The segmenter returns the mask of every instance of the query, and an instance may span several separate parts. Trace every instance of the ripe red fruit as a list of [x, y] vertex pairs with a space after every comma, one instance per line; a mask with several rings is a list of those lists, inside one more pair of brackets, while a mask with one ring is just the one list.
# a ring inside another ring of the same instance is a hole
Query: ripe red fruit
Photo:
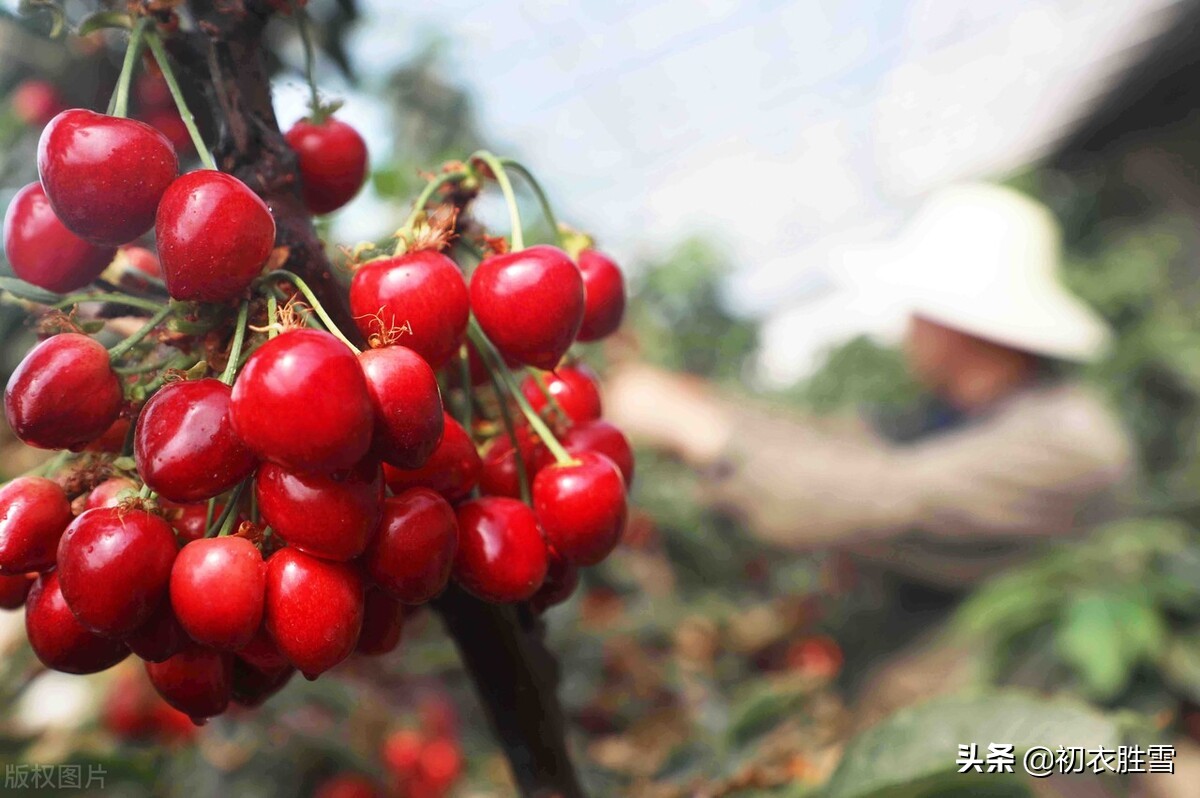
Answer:
[[253, 708], [262, 705], [267, 699], [281, 690], [290, 680], [295, 673], [295, 668], [285, 663], [281, 669], [269, 672], [261, 671], [243, 660], [235, 657], [233, 667], [232, 699], [242, 707]]
[[179, 113], [175, 108], [171, 107], [142, 114], [141, 119], [164, 135], [171, 143], [176, 152], [185, 156], [193, 153], [195, 148], [189, 132]]
[[365, 337], [404, 345], [416, 352], [434, 368], [441, 366], [457, 352], [464, 339], [470, 308], [467, 289], [460, 270], [451, 258], [432, 250], [423, 250], [368, 262], [360, 266], [353, 277], [350, 290], [350, 304], [357, 326]]
[[418, 468], [425, 464], [441, 439], [443, 432], [443, 405], [435, 373], [424, 359], [407, 347], [395, 345], [365, 350], [359, 356], [367, 387], [374, 409], [374, 447], [377, 454], [385, 461], [399, 468]]
[[575, 457], [585, 452], [591, 452], [604, 455], [614, 462], [620, 470], [627, 488], [632, 485], [635, 465], [633, 450], [627, 438], [615, 425], [603, 420], [574, 424], [560, 440], [565, 449]]
[[365, 776], [357, 774], [341, 774], [323, 782], [313, 794], [313, 798], [380, 798], [383, 794], [371, 780]]
[[396, 778], [404, 780], [410, 778], [415, 774], [425, 743], [424, 739], [416, 730], [404, 729], [392, 733], [385, 740], [382, 749], [382, 758], [385, 765]]
[[601, 397], [596, 375], [586, 365], [563, 366], [542, 377], [545, 393], [533, 376], [527, 376], [521, 383], [522, 392], [533, 408], [540, 413], [548, 406], [546, 391], [554, 398], [561, 409], [572, 422], [579, 423], [599, 419], [602, 411]]
[[467, 590], [481, 599], [497, 603], [517, 602], [530, 598], [543, 583], [548, 564], [547, 549], [533, 511], [520, 501], [504, 497], [486, 497], [464, 503], [458, 507], [459, 545], [455, 560], [454, 577]]
[[[521, 498], [517, 459], [510, 435], [504, 434], [495, 439], [486, 451], [483, 460], [480, 484], [481, 491], [487, 495]], [[554, 459], [544, 444], [529, 431], [527, 427], [517, 427], [517, 437], [523, 462], [530, 485], [538, 471]]]
[[44, 126], [64, 108], [65, 104], [59, 91], [53, 83], [41, 79], [31, 78], [23, 81], [12, 91], [9, 100], [13, 115], [23, 123], [31, 127]]
[[585, 307], [583, 320], [578, 335], [578, 341], [585, 342], [599, 340], [611, 334], [619, 327], [624, 314], [626, 299], [624, 282], [620, 269], [610, 258], [593, 249], [584, 249], [579, 254], [577, 262], [585, 284]]
[[378, 589], [367, 589], [365, 595], [362, 627], [356, 646], [357, 653], [370, 656], [386, 654], [396, 649], [401, 639], [404, 619], [404, 606], [394, 598]]
[[429, 787], [432, 795], [443, 795], [458, 780], [462, 770], [462, 756], [458, 745], [455, 741], [444, 739], [434, 739], [423, 747], [417, 767], [417, 779]]
[[[208, 520], [208, 502], [192, 504], [177, 504], [164, 500], [159, 502], [160, 508], [164, 511], [164, 516], [173, 527], [181, 544], [196, 540], [204, 537]], [[224, 507], [219, 504], [214, 507], [213, 514], [213, 520], [219, 517]]]
[[237, 650], [248, 644], [261, 626], [266, 579], [266, 566], [258, 549], [248, 539], [229, 536], [197, 540], [186, 545], [175, 559], [170, 578], [170, 603], [180, 624], [191, 638], [202, 645], [225, 650]]
[[236, 652], [237, 658], [255, 669], [265, 674], [276, 675], [292, 669], [287, 659], [280, 651], [264, 625], [259, 628], [250, 642]]
[[168, 500], [183, 503], [197, 502], [218, 495], [235, 486], [253, 472], [257, 461], [233, 430], [229, 412], [231, 388], [218, 380], [212, 378], [172, 383], [165, 386], [148, 401], [138, 419], [135, 435], [135, 455], [139, 473], [147, 485]]
[[333, 117], [328, 117], [318, 124], [305, 119], [298, 121], [285, 135], [286, 142], [297, 154], [303, 200], [310, 212], [317, 215], [329, 213], [345, 205], [358, 193], [365, 181], [368, 165], [368, 155], [365, 142], [353, 127]]
[[570, 597], [578, 586], [580, 580], [579, 569], [550, 546], [548, 568], [544, 584], [531, 599], [530, 603], [535, 611], [540, 613], [551, 607], [562, 603]]
[[364, 608], [363, 581], [357, 567], [348, 564], [321, 560], [289, 547], [277, 551], [268, 561], [266, 604], [266, 627], [282, 654], [310, 680], [342, 661], [354, 650], [361, 628]]
[[116, 246], [137, 238], [153, 225], [160, 201], [178, 173], [178, 160], [170, 141], [154, 127], [132, 119], [111, 117], [83, 109], [69, 109], [58, 114], [43, 130], [39, 141], [37, 160], [40, 179], [55, 213], [65, 226], [77, 235], [96, 244]]
[[485, 334], [505, 357], [545, 370], [553, 369], [574, 341], [582, 321], [585, 301], [583, 280], [578, 268], [563, 251], [549, 245], [537, 245], [521, 251], [489, 257], [478, 265], [471, 277], [470, 305]]
[[108, 354], [102, 345], [85, 335], [73, 333], [61, 333], [41, 342], [28, 353], [10, 377], [5, 392], [5, 412], [14, 433], [22, 441], [37, 448], [62, 449], [81, 447], [105, 432], [117, 417], [123, 400], [122, 387], [110, 364]]
[[375, 459], [367, 458], [351, 469], [327, 474], [295, 472], [267, 462], [259, 469], [255, 482], [259, 507], [265, 522], [290, 545], [315, 556], [340, 561], [350, 560], [362, 553], [379, 524], [384, 500], [383, 472]]
[[62, 593], [71, 609], [82, 625], [95, 633], [118, 638], [127, 636], [147, 621], [166, 595], [172, 564], [178, 551], [173, 530], [162, 518], [140, 509], [102, 508], [86, 511], [67, 527], [59, 543], [57, 561]]
[[15, 275], [22, 280], [50, 291], [64, 293], [80, 289], [95, 280], [111, 262], [115, 253], [115, 248], [96, 246], [77, 236], [65, 227], [52, 210], [40, 183], [33, 182], [16, 193], [5, 214], [3, 229], [5, 255]]
[[265, 203], [245, 184], [231, 175], [211, 170], [199, 170], [182, 176], [172, 183], [163, 196], [155, 221], [155, 234], [168, 292], [174, 299], [219, 302], [238, 298], [259, 274], [274, 245], [276, 231], [274, 219]]
[[199, 726], [207, 719], [222, 714], [226, 709], [231, 698], [233, 655], [193, 644], [174, 656], [161, 663], [146, 663], [145, 668], [151, 682], [159, 694], [168, 704], [189, 716]]
[[458, 544], [458, 527], [454, 511], [442, 496], [427, 488], [414, 488], [385, 499], [382, 521], [363, 558], [366, 571], [373, 582], [397, 599], [409, 604], [421, 604], [439, 595], [449, 580]]
[[461, 425], [448, 414], [444, 414], [444, 429], [442, 439], [433, 453], [423, 466], [417, 469], [401, 469], [384, 465], [384, 475], [388, 485], [395, 494], [413, 487], [427, 487], [440, 493], [450, 502], [456, 502], [468, 496], [478, 481], [481, 469], [481, 461], [472, 441]]
[[119, 417], [110, 425], [106, 431], [83, 447], [82, 451], [113, 454], [121, 454], [132, 422], [128, 419]]
[[618, 544], [627, 519], [627, 506], [624, 482], [616, 465], [601, 454], [585, 453], [578, 456], [578, 464], [552, 464], [540, 472], [533, 482], [533, 506], [548, 542], [566, 559], [579, 565], [594, 565], [604, 559]]
[[250, 356], [238, 377], [232, 392], [231, 416], [235, 432], [258, 457], [293, 470], [323, 472], [350, 468], [362, 460], [370, 447], [373, 428], [373, 410], [363, 374], [355, 355], [332, 334], [310, 329], [294, 329], [266, 342]]
[[73, 519], [69, 500], [61, 487], [53, 481], [40, 477], [19, 477], [0, 488], [0, 575], [21, 576], [28, 572], [48, 570], [54, 566], [59, 538]]
[[843, 665], [843, 654], [839, 645], [833, 639], [826, 636], [812, 636], [794, 642], [788, 647], [785, 657], [788, 668], [806, 676], [821, 679], [830, 679], [837, 675]]
[[0, 609], [13, 610], [20, 608], [25, 602], [27, 596], [36, 578], [36, 574], [21, 574], [12, 576], [0, 575]]
[[52, 572], [40, 576], [27, 596], [25, 620], [27, 636], [31, 648], [39, 660], [48, 668], [66, 673], [83, 674], [103, 671], [121, 661], [129, 654], [129, 650], [123, 643], [95, 635], [80, 624], [67, 605], [60, 590], [58, 573]]
[[123, 640], [126, 644], [138, 657], [149, 662], [162, 662], [177, 654], [193, 642], [177, 619], [169, 600], [164, 600], [159, 605], [150, 618]]
[[162, 270], [157, 255], [144, 247], [136, 246], [125, 246], [120, 248], [119, 253], [125, 265], [141, 273], [157, 279], [162, 279]]
[[88, 494], [85, 502], [84, 509], [88, 510], [106, 507], [115, 507], [119, 505], [125, 500], [136, 496], [139, 490], [137, 484], [130, 479], [122, 477], [113, 477], [102, 482], [93, 488]]

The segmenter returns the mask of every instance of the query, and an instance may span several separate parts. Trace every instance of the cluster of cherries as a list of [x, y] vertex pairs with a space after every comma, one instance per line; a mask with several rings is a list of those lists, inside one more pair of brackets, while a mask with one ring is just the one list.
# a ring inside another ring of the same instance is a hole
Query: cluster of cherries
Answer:
[[[578, 582], [578, 567], [600, 563], [621, 539], [634, 458], [624, 434], [603, 420], [596, 377], [567, 353], [576, 341], [597, 341], [617, 329], [625, 306], [623, 279], [612, 261], [592, 248], [521, 247], [482, 234], [469, 281], [443, 236], [414, 236], [411, 219], [396, 250], [355, 264], [347, 305], [366, 349], [356, 348], [300, 277], [264, 268], [275, 246], [275, 222], [269, 207], [237, 177], [208, 168], [180, 174], [176, 150], [159, 129], [135, 120], [70, 108], [51, 119], [38, 142], [39, 180], [18, 192], [4, 220], [5, 251], [18, 277], [49, 292], [87, 288], [113, 260], [115, 249], [152, 229], [169, 304], [162, 304], [142, 328], [109, 350], [77, 324], [46, 338], [29, 352], [8, 381], [3, 405], [14, 434], [32, 447], [65, 451], [42, 476], [22, 476], [0, 487], [0, 604], [24, 606], [29, 644], [45, 666], [69, 673], [97, 673], [136, 653], [163, 699], [198, 722], [222, 713], [231, 702], [254, 707], [283, 686], [297, 669], [311, 680], [355, 653], [380, 654], [396, 648], [407, 608], [438, 597], [450, 580], [486, 602], [530, 602], [540, 610], [566, 599]], [[302, 123], [286, 137], [297, 150], [304, 198], [313, 214], [339, 208], [362, 186], [367, 155], [356, 132], [334, 119]], [[436, 183], [480, 184], [504, 168], [487, 154], [447, 168]], [[149, 299], [87, 294], [149, 310]], [[457, 418], [445, 410], [443, 395], [459, 400]], [[430, 190], [413, 215], [421, 220]]]

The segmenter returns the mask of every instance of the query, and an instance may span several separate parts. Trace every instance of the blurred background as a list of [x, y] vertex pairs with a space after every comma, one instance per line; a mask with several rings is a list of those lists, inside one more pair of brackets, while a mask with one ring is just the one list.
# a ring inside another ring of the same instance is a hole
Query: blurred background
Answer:
[[[928, 398], [906, 368], [900, 345], [909, 313], [874, 268], [850, 269], [843, 254], [894, 239], [930, 194], [962, 180], [997, 181], [1046, 204], [1063, 231], [1062, 281], [1106, 320], [1116, 336], [1107, 354], [1077, 371], [1129, 433], [1136, 470], [1118, 511], [1081, 541], [1047, 551], [971, 589], [941, 626], [976, 673], [970, 698], [940, 699], [896, 722], [864, 705], [861, 674], [878, 663], [856, 652], [865, 620], [880, 609], [852, 558], [827, 548], [804, 552], [775, 548], [705, 501], [693, 469], [667, 452], [639, 450], [633, 515], [623, 546], [565, 604], [546, 613], [550, 648], [562, 657], [562, 694], [583, 779], [594, 795], [983, 795], [953, 780], [955, 744], [1000, 728], [1054, 728], [1058, 744], [1130, 741], [1176, 745], [1176, 777], [1097, 777], [1067, 789], [1039, 782], [1038, 794], [1187, 796], [1200, 777], [1200, 467], [1200, 3], [1163, 0], [860, 0], [837, 3], [706, 0], [391, 3], [384, 0], [310, 0], [319, 43], [317, 81], [367, 139], [374, 164], [367, 190], [322, 225], [331, 244], [383, 239], [402, 222], [427, 170], [482, 146], [522, 159], [545, 184], [561, 219], [589, 232], [624, 267], [632, 299], [620, 343], [590, 355], [622, 366], [632, 360], [701, 378], [721, 394], [763, 401], [822, 430], [907, 411]], [[21, 612], [0, 612], [0, 765], [72, 762], [104, 767], [106, 795], [310, 795], [337, 774], [361, 773], [392, 790], [416, 758], [443, 775], [449, 796], [507, 796], [515, 793], [449, 640], [429, 612], [412, 619], [398, 655], [348, 662], [317, 683], [295, 683], [257, 712], [231, 713], [198, 731], [163, 709], [135, 665], [87, 678], [41, 673], [24, 640]], [[120, 66], [119, 36], [48, 38], [49, 16], [0, 4], [0, 205], [32, 178], [39, 125], [17, 99], [32, 79], [48, 81], [66, 104], [103, 109]], [[293, 22], [282, 16], [271, 25], [277, 115], [283, 129], [306, 113], [302, 47]], [[0, 304], [0, 369], [6, 377], [34, 338], [20, 309]], [[13, 477], [39, 461], [5, 432], [0, 477]], [[169, 130], [179, 122], [144, 98], [136, 112]], [[994, 780], [987, 795], [1029, 795], [1030, 784]], [[504, 205], [485, 199], [479, 213], [504, 229]], [[78, 21], [89, 5], [66, 1], [67, 19]], [[34, 786], [6, 783], [14, 794], [43, 794]]]

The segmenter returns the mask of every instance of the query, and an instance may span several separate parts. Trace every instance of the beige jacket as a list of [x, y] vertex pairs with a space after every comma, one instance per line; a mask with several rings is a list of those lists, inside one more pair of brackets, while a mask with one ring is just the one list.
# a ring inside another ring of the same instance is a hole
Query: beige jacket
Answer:
[[812, 423], [743, 407], [729, 409], [738, 422], [724, 461], [706, 485], [713, 501], [743, 517], [758, 537], [797, 550], [837, 546], [909, 577], [941, 586], [965, 586], [1028, 555], [1039, 541], [1072, 535], [1115, 513], [1114, 490], [1130, 470], [1131, 443], [1110, 411], [1079, 385], [1059, 384], [1026, 389], [971, 424], [904, 447], [893, 446], [866, 432], [835, 434]]

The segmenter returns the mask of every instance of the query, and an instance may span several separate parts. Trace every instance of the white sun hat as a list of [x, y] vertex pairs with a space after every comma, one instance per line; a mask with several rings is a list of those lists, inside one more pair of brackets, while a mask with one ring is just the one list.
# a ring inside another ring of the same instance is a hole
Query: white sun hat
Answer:
[[1045, 206], [1014, 190], [990, 184], [962, 184], [942, 189], [932, 195], [899, 237], [888, 245], [845, 253], [844, 265], [851, 271], [863, 266], [877, 274], [881, 289], [892, 291], [909, 313], [1009, 347], [1052, 358], [1084, 362], [1099, 358], [1111, 343], [1112, 332], [1101, 316], [1062, 286], [1058, 274], [1061, 258], [1061, 236], [1057, 222]]

